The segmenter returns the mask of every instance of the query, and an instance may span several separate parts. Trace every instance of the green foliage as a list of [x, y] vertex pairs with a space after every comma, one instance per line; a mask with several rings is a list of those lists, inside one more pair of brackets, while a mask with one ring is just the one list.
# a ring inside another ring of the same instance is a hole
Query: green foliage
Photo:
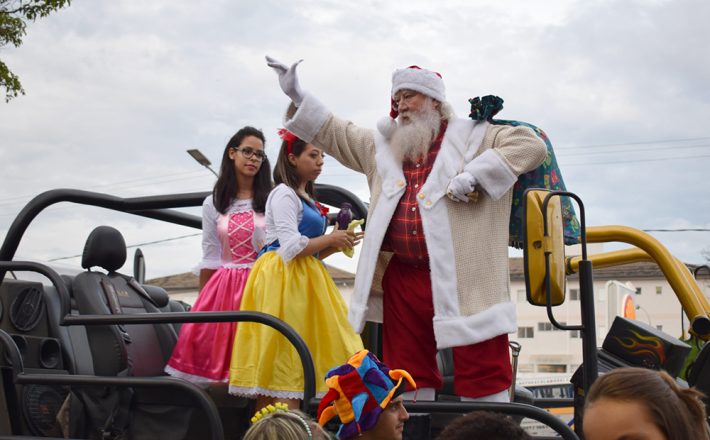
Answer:
[[[26, 34], [26, 23], [48, 15], [52, 12], [70, 4], [72, 0], [0, 0], [0, 49], [7, 45], [20, 46], [23, 38]], [[21, 94], [25, 93], [18, 76], [13, 73], [5, 63], [0, 60], [0, 88], [6, 89], [5, 100], [7, 102]]]

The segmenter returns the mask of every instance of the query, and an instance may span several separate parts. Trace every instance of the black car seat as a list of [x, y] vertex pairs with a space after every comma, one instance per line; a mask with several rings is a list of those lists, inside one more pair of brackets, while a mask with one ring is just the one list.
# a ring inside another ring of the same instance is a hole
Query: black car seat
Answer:
[[[139, 388], [111, 387], [83, 388], [71, 391], [69, 434], [71, 438], [130, 438], [138, 440], [153, 438], [185, 439], [190, 428], [194, 402], [174, 388]], [[147, 290], [132, 278], [116, 272], [126, 261], [126, 244], [119, 231], [109, 226], [99, 226], [92, 231], [86, 241], [82, 258], [82, 267], [86, 270], [75, 277], [72, 283], [72, 294], [77, 313], [99, 315], [149, 313], [161, 313], [160, 308], [169, 305], [168, 296], [163, 289], [152, 287]], [[172, 324], [133, 324], [129, 325], [85, 325], [94, 374], [98, 376], [136, 376], [141, 377], [164, 376], [163, 369], [177, 340], [177, 334]], [[108, 272], [95, 271], [96, 266]]]
[[[119, 231], [109, 226], [99, 226], [92, 231], [87, 239], [82, 256], [82, 267], [87, 270], [74, 278], [72, 285], [72, 292], [79, 314], [126, 314], [152, 312], [158, 312], [168, 303], [168, 295], [151, 288], [152, 296], [140, 285], [134, 279], [116, 272], [126, 261], [126, 246], [123, 237]], [[94, 374], [99, 375], [115, 376], [127, 370], [128, 374], [135, 376], [149, 376], [162, 375], [164, 367], [178, 338], [173, 326], [169, 324], [140, 324], [130, 325], [87, 326], [86, 330], [93, 359]], [[91, 270], [96, 266], [108, 271], [105, 273]]]

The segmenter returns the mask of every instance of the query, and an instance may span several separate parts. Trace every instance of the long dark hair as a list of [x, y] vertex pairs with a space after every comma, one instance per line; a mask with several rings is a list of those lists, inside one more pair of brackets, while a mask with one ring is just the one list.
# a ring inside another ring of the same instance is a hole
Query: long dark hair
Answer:
[[[223, 153], [218, 180], [215, 184], [213, 191], [213, 200], [215, 208], [222, 214], [226, 214], [239, 188], [233, 160], [229, 158], [229, 150], [233, 148], [237, 149], [245, 137], [252, 136], [259, 138], [265, 145], [265, 137], [261, 130], [255, 128], [250, 126], [245, 126], [235, 133], [227, 144]], [[271, 172], [270, 164], [267, 157], [264, 157], [260, 167], [254, 178], [253, 189], [252, 208], [255, 212], [264, 213], [267, 197], [273, 186], [270, 176]]]
[[[284, 183], [296, 191], [300, 183], [300, 178], [295, 167], [288, 161], [289, 147], [289, 142], [285, 139], [282, 143], [274, 169], [273, 177], [276, 184]], [[308, 144], [300, 138], [295, 138], [291, 144], [291, 153], [298, 157], [302, 154]], [[315, 186], [312, 180], [306, 183], [305, 191], [314, 201], [316, 197]]]

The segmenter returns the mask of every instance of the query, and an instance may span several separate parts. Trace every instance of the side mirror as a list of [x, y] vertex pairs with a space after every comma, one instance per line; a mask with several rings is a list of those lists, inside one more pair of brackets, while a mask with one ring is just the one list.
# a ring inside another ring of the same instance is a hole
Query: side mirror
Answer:
[[[550, 305], [555, 306], [562, 304], [565, 299], [565, 269], [564, 236], [560, 197], [552, 195], [549, 190], [529, 189], [524, 192], [523, 203], [523, 212], [525, 223], [523, 233], [524, 271], [527, 301], [533, 305], [542, 306], [547, 306], [547, 290], [549, 284], [550, 296]], [[546, 211], [543, 216], [543, 206]]]

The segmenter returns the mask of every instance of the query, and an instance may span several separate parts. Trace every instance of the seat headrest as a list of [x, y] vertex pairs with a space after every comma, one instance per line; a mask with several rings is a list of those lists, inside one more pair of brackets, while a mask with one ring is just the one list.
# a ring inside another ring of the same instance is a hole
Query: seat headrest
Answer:
[[166, 291], [162, 288], [157, 286], [149, 285], [141, 285], [145, 291], [153, 301], [156, 307], [162, 308], [168, 305], [170, 300], [169, 296]]
[[95, 266], [101, 267], [109, 272], [113, 272], [123, 266], [126, 260], [126, 244], [124, 238], [118, 230], [109, 226], [97, 226], [90, 234], [87, 239], [83, 252], [81, 265], [85, 270]]

